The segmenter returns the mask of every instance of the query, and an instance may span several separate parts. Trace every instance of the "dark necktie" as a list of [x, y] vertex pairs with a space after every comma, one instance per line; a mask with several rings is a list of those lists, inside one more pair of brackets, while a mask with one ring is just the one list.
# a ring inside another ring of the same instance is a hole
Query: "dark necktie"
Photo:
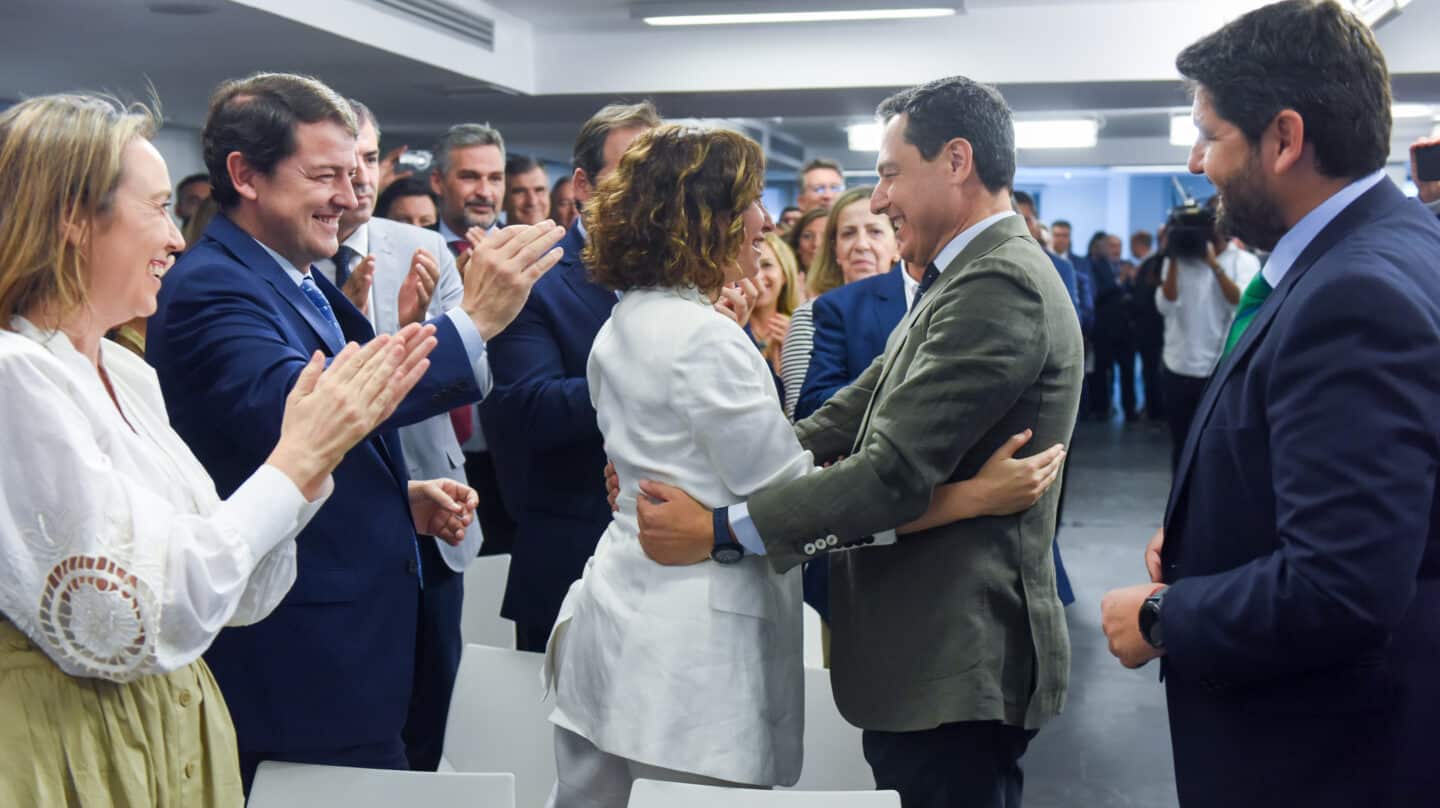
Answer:
[[358, 253], [352, 248], [342, 244], [332, 259], [335, 265], [335, 284], [338, 288], [342, 288], [351, 274], [351, 261]]
[[922, 297], [938, 278], [940, 273], [936, 266], [932, 261], [927, 267], [914, 293], [911, 305], [912, 312], [920, 301]]
[[469, 241], [462, 239], [458, 239], [447, 243], [453, 254], [458, 257], [472, 248]]
[[1224, 361], [1238, 343], [1260, 308], [1273, 289], [1262, 273], [1257, 273], [1243, 292], [1237, 308], [1236, 316], [1231, 325], [1220, 360]]

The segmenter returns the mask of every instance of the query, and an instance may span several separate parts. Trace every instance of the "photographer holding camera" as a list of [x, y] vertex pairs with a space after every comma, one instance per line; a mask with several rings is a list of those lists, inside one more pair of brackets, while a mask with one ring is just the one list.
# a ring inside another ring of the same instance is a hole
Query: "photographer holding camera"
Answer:
[[1164, 377], [1163, 398], [1172, 438], [1172, 469], [1177, 461], [1196, 409], [1219, 357], [1243, 289], [1261, 269], [1258, 258], [1229, 244], [1229, 237], [1217, 224], [1215, 199], [1202, 207], [1190, 202], [1172, 210], [1167, 222], [1161, 286], [1155, 292], [1155, 304], [1164, 321]]

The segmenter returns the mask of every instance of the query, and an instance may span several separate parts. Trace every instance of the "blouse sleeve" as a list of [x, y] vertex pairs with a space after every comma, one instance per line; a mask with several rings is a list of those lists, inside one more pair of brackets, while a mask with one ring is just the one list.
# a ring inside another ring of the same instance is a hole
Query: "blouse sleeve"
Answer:
[[0, 359], [0, 439], [9, 454], [0, 472], [0, 609], [68, 674], [122, 681], [181, 668], [200, 656], [223, 626], [235, 620], [254, 621], [276, 606], [295, 579], [294, 536], [325, 499], [309, 504], [290, 480], [275, 468], [263, 465], [232, 496], [208, 513], [177, 507], [153, 488], [174, 482], [144, 479], [117, 468], [105, 450], [104, 430], [96, 429], [64, 384], [62, 374], [34, 357], [10, 354]]
[[[759, 353], [743, 334], [732, 326], [706, 329], [697, 344], [680, 355], [673, 397], [679, 409], [688, 415], [693, 441], [707, 454], [714, 472], [730, 492], [743, 499], [760, 489], [805, 475], [814, 469], [812, 454], [802, 448], [780, 406], [770, 374]], [[704, 503], [711, 508], [734, 503]]]
[[789, 329], [782, 348], [781, 359], [781, 377], [785, 392], [784, 411], [786, 416], [793, 419], [799, 396], [807, 374], [813, 348], [813, 302], [808, 301], [793, 312]]

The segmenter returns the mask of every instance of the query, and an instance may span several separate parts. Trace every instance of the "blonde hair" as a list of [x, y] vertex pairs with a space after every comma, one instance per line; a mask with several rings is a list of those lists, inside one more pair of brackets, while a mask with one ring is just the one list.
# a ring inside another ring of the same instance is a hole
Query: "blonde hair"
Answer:
[[71, 227], [92, 228], [95, 221], [109, 212], [122, 176], [123, 150], [137, 137], [151, 138], [159, 125], [158, 112], [140, 104], [128, 106], [111, 97], [91, 94], [59, 94], [28, 99], [0, 114], [0, 327], [8, 328], [11, 319], [40, 305], [70, 312], [86, 304], [85, 243], [75, 244], [66, 234]]
[[772, 231], [765, 234], [765, 241], [775, 256], [784, 277], [784, 284], [777, 298], [776, 307], [777, 313], [790, 316], [799, 305], [798, 280], [798, 261], [790, 247], [783, 237]]
[[823, 237], [810, 267], [807, 272], [807, 287], [812, 298], [844, 285], [844, 276], [837, 259], [835, 247], [840, 216], [841, 212], [847, 207], [858, 202], [867, 201], [874, 191], [873, 186], [862, 186], [849, 189], [836, 198], [830, 209]]

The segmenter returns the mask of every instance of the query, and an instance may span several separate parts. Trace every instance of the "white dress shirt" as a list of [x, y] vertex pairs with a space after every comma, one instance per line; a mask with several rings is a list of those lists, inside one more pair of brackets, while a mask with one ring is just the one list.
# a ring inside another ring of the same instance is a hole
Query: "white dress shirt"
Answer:
[[61, 332], [46, 332], [17, 316], [0, 336], [0, 430], [8, 458], [0, 467], [0, 610], [68, 675], [122, 681], [183, 668], [201, 655], [224, 626], [249, 624], [264, 618], [280, 603], [297, 576], [295, 537], [334, 490], [330, 479], [316, 502], [307, 502], [288, 476], [264, 464], [224, 502], [204, 468], [170, 426], [155, 372], [139, 358], [107, 340], [101, 341], [100, 360], [115, 396], [113, 401], [94, 365]]
[[660, 566], [648, 558], [639, 544], [635, 510], [640, 478], [680, 486], [710, 508], [735, 503], [754, 492], [813, 472], [813, 456], [802, 449], [781, 409], [768, 365], [745, 333], [695, 290], [647, 290], [628, 291], [597, 335], [588, 361], [587, 381], [607, 453], [620, 479], [618, 510], [562, 606], [550, 644], [547, 669], [556, 686], [557, 706], [551, 720], [611, 754], [656, 766], [757, 785], [792, 784], [799, 778], [804, 710], [800, 579], [798, 569], [777, 575], [763, 558], [750, 557], [730, 566], [708, 561], [686, 566]]
[[[488, 444], [482, 429], [478, 405], [469, 405], [473, 430], [470, 439], [462, 443], [462, 450], [467, 453], [483, 453], [488, 451]], [[438, 224], [438, 231], [448, 247], [453, 242], [466, 240], [463, 236], [456, 234], [442, 219]], [[488, 396], [489, 386], [481, 388]], [[477, 329], [474, 334], [479, 337]], [[488, 378], [488, 361], [486, 373]]]
[[[1154, 291], [1157, 310], [1164, 319], [1163, 363], [1174, 374], [1194, 378], [1209, 378], [1219, 358], [1238, 304], [1232, 304], [1225, 297], [1213, 270], [1201, 258], [1173, 258], [1171, 271], [1177, 272], [1178, 296], [1174, 302], [1165, 297], [1163, 285]], [[1222, 272], [1243, 291], [1260, 270], [1259, 258], [1228, 244], [1216, 258]]]

